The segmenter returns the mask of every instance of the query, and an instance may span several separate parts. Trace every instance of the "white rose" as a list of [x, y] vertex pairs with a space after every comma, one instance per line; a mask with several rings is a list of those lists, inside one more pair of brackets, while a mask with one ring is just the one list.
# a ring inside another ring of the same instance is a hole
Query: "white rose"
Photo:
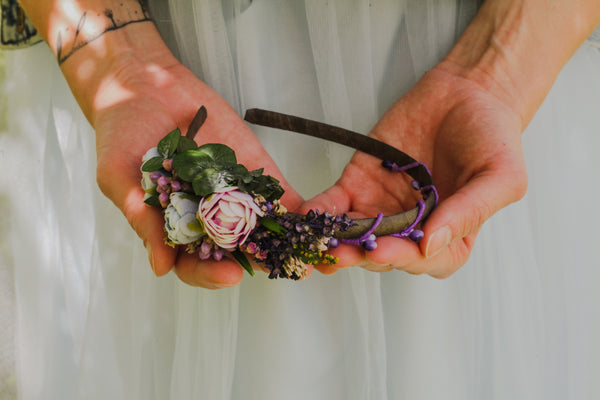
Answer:
[[165, 227], [168, 238], [173, 244], [187, 244], [195, 242], [202, 238], [205, 234], [200, 223], [196, 216], [199, 204], [192, 195], [181, 192], [175, 192], [170, 195], [170, 202], [165, 211]]

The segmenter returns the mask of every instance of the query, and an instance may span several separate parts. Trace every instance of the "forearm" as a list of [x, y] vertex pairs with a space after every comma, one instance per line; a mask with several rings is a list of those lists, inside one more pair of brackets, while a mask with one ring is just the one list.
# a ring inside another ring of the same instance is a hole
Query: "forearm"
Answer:
[[[130, 74], [133, 64], [146, 69], [150, 65], [156, 65], [156, 72], [177, 62], [165, 46], [142, 2], [137, 0], [19, 0], [22, 6], [54, 54], [75, 96], [87, 118], [93, 124], [95, 113], [108, 101], [105, 89], [116, 80], [116, 75], [120, 75], [119, 80], [132, 79], [124, 75]], [[115, 86], [112, 91], [119, 91]]]
[[600, 22], [600, 3], [596, 0], [487, 0], [476, 17], [441, 66], [463, 77], [470, 79], [483, 86], [516, 111], [521, 117], [523, 130], [525, 128], [550, 89], [560, 70], [577, 49]]

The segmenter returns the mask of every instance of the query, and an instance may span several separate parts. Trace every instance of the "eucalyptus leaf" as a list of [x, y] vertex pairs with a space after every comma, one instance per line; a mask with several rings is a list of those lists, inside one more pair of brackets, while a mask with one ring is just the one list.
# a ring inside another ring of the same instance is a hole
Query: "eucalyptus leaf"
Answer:
[[248, 170], [244, 165], [240, 164], [236, 164], [231, 166], [227, 169], [230, 174], [237, 176], [251, 176], [249, 171]]
[[201, 197], [205, 197], [215, 192], [215, 190], [228, 185], [223, 179], [223, 175], [213, 168], [206, 168], [199, 173], [194, 180], [192, 184], [193, 189], [196, 195]]
[[188, 150], [178, 154], [177, 153], [173, 159], [173, 167], [179, 176], [184, 180], [188, 182], [194, 182], [199, 174], [206, 168], [215, 168], [215, 163], [212, 157], [208, 154], [199, 150]]
[[158, 157], [154, 157], [146, 161], [142, 166], [141, 170], [144, 172], [151, 172], [156, 171], [162, 168], [162, 166], [164, 159], [164, 158], [160, 156]]
[[232, 252], [231, 252], [234, 257], [239, 264], [252, 276], [256, 275], [255, 274], [253, 269], [248, 260], [243, 252], [238, 249], [237, 249]]
[[237, 164], [237, 160], [234, 151], [229, 147], [223, 144], [215, 143], [209, 143], [199, 147], [198, 150], [208, 155], [219, 165], [226, 165]]
[[228, 177], [230, 182], [238, 186], [243, 186], [248, 183], [252, 181], [253, 177], [250, 174], [246, 167], [240, 164], [235, 164], [225, 170], [226, 174]]
[[165, 158], [171, 158], [177, 150], [181, 135], [179, 128], [175, 129], [168, 134], [158, 143], [157, 148], [158, 152]]
[[195, 150], [199, 147], [198, 146], [194, 140], [190, 138], [185, 136], [181, 136], [177, 149], [177, 152], [180, 153], [184, 152], [188, 150]]

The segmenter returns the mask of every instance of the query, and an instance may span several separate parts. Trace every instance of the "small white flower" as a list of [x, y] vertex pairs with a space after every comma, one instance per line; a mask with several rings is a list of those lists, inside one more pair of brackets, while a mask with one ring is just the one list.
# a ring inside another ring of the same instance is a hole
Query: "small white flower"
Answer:
[[201, 199], [198, 210], [198, 219], [200, 219], [209, 237], [214, 241], [217, 246], [227, 250], [233, 250], [239, 245], [243, 244], [256, 225], [258, 216], [262, 216], [263, 212], [255, 202], [252, 196], [246, 193], [241, 191], [236, 187], [226, 187], [218, 190], [209, 197]]
[[181, 192], [175, 192], [170, 195], [170, 202], [165, 211], [165, 227], [169, 241], [174, 244], [187, 244], [195, 242], [202, 238], [205, 234], [202, 225], [196, 216], [199, 204], [192, 195]]

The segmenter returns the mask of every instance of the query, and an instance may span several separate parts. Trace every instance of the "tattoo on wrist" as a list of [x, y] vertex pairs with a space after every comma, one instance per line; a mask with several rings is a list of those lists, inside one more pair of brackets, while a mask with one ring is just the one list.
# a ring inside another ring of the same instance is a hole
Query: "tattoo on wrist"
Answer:
[[63, 33], [69, 36], [69, 28], [64, 32], [59, 32], [57, 36], [57, 59], [60, 66], [63, 63], [71, 56], [80, 49], [102, 36], [108, 32], [117, 30], [131, 24], [152, 21], [149, 12], [144, 0], [139, 0], [128, 4], [120, 3], [117, 9], [105, 9], [103, 13], [91, 13], [85, 12], [81, 15], [74, 33], [70, 45], [63, 45]]

